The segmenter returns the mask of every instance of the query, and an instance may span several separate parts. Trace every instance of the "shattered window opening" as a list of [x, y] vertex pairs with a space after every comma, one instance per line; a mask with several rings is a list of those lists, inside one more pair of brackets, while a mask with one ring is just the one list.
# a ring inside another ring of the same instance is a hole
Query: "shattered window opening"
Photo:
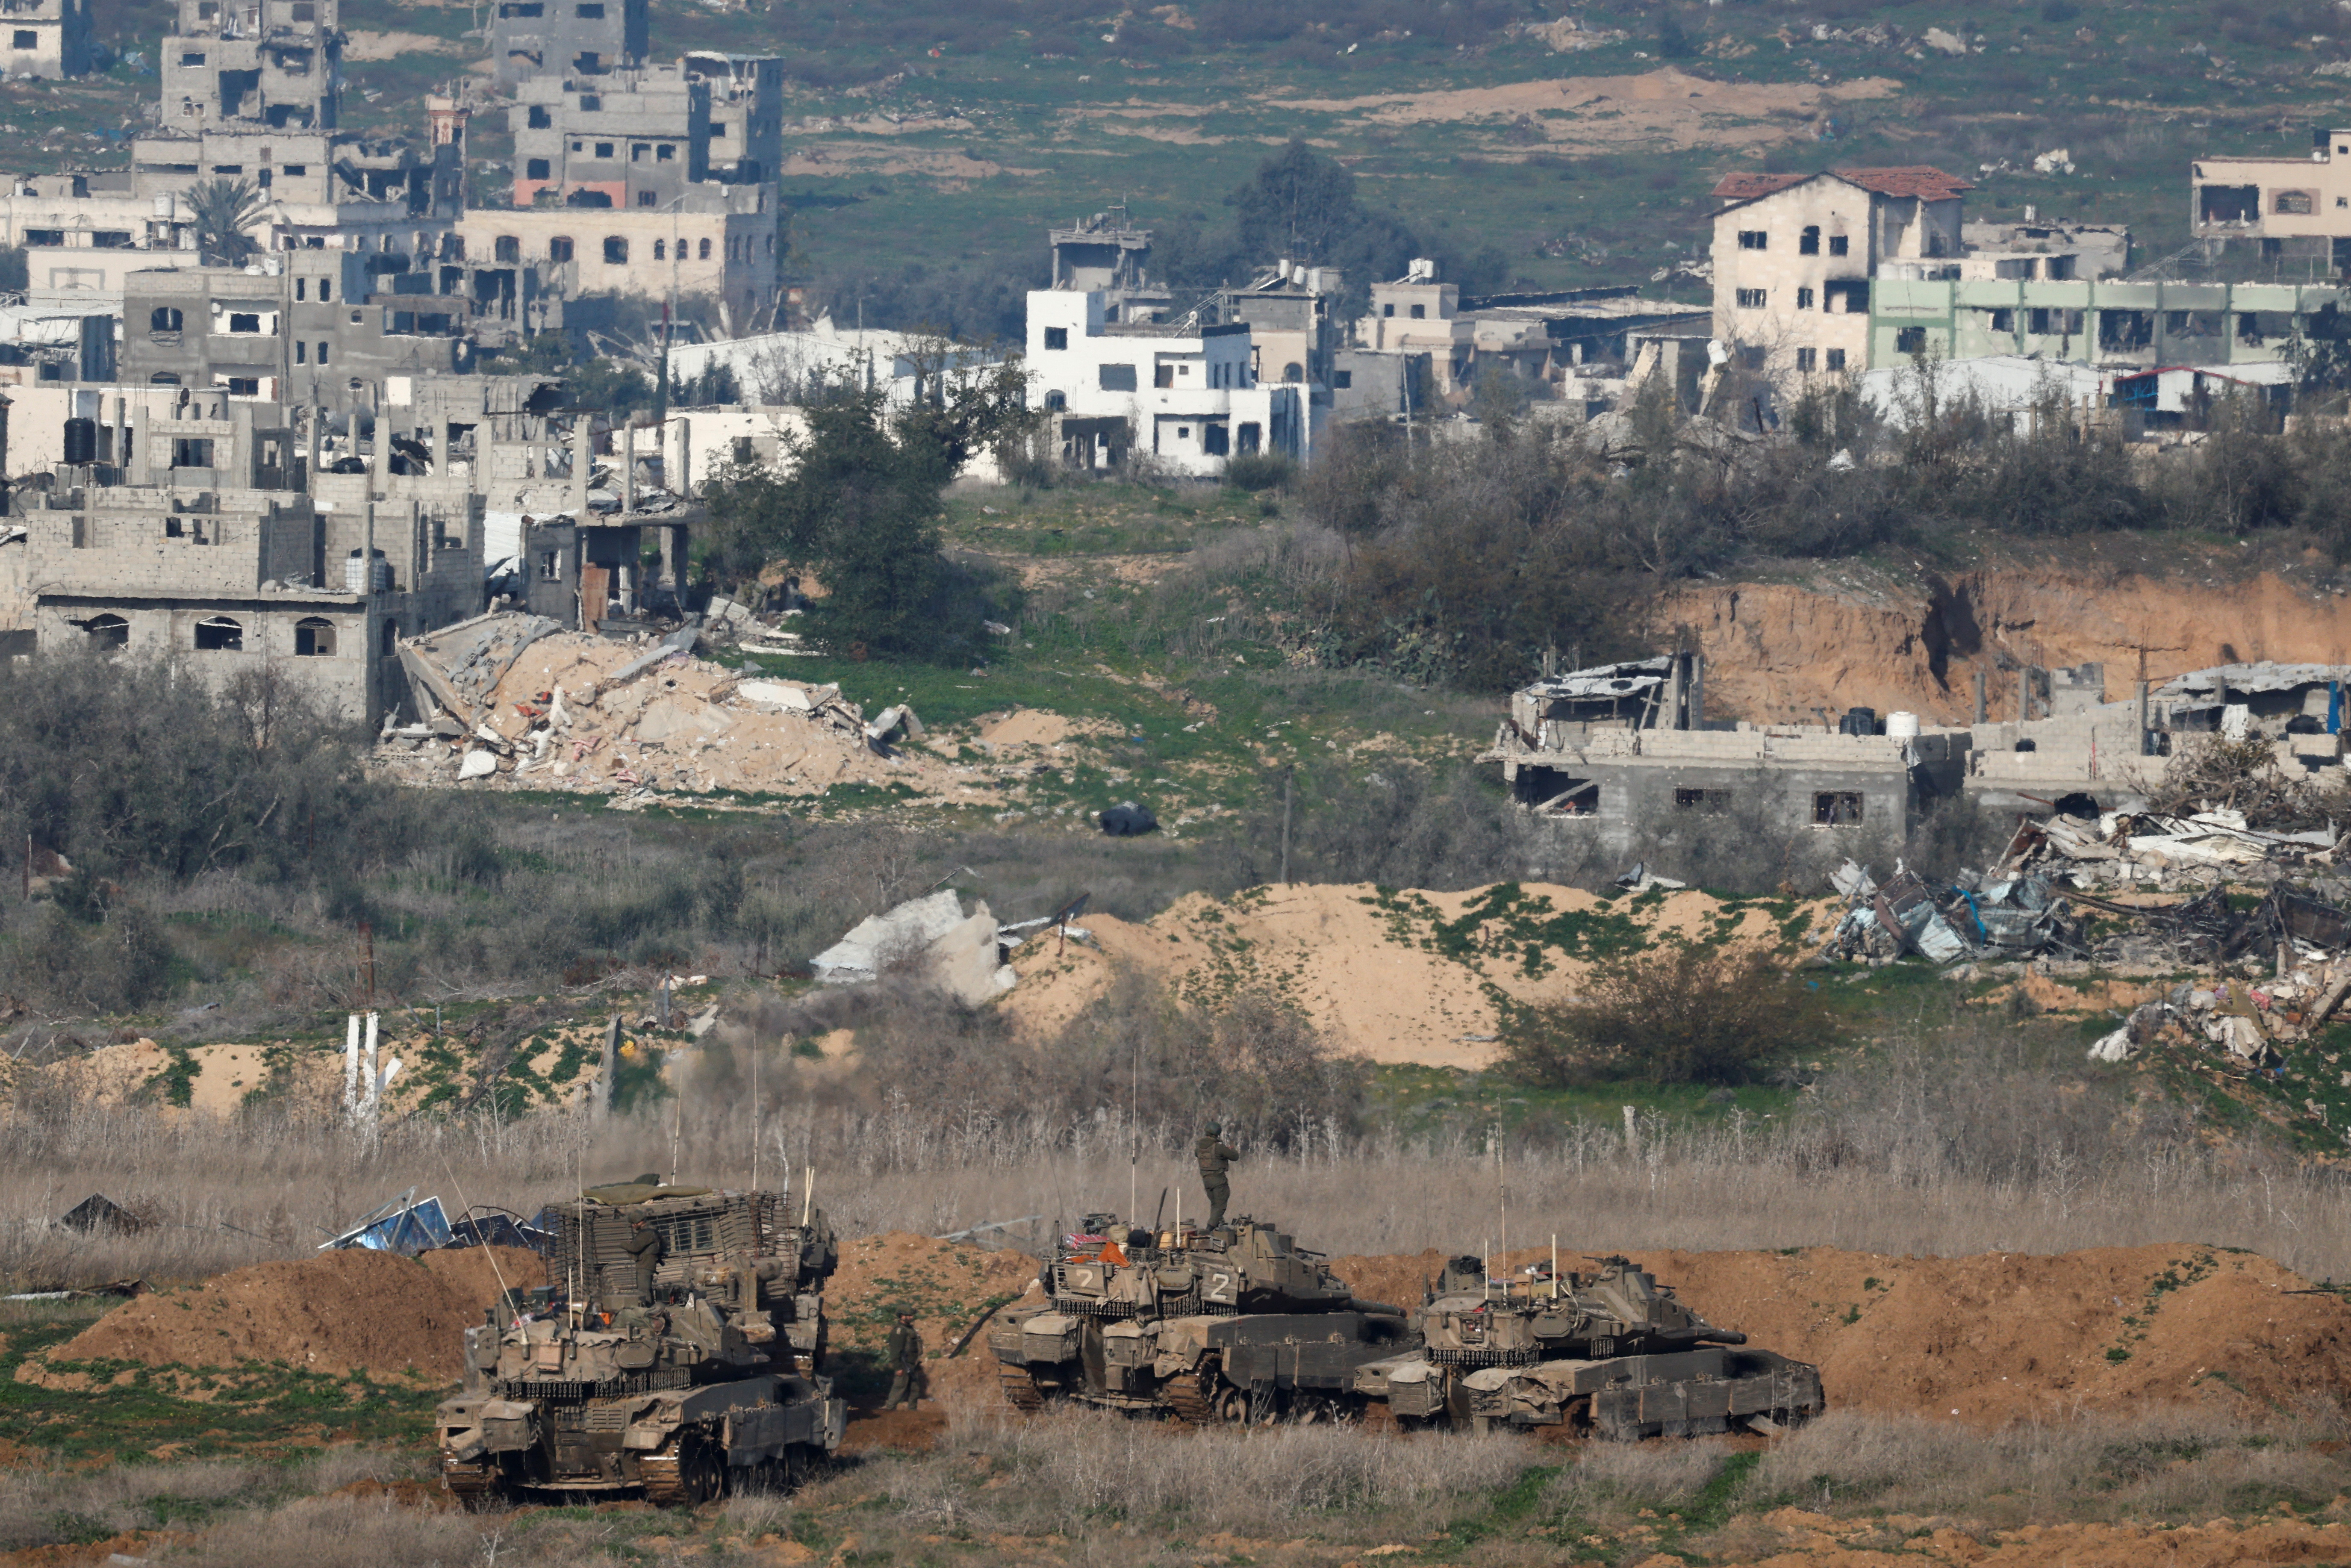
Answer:
[[1767, 290], [1760, 288], [1738, 288], [1735, 297], [1735, 305], [1740, 308], [1764, 308], [1767, 298]]
[[1738, 247], [1743, 250], [1762, 251], [1768, 249], [1768, 231], [1740, 231], [1738, 235]]
[[1846, 256], [1849, 253], [1849, 236], [1843, 235], [1834, 235], [1829, 237], [1829, 254], [1833, 256]]
[[1821, 247], [1821, 231], [1819, 225], [1806, 225], [1800, 235], [1799, 251], [1801, 255], [1819, 255]]
[[240, 622], [226, 616], [214, 616], [200, 621], [194, 628], [194, 647], [200, 651], [242, 651], [244, 629]]
[[1825, 791], [1813, 794], [1813, 824], [1823, 826], [1855, 826], [1863, 822], [1864, 797], [1857, 791]]
[[102, 649], [118, 649], [128, 645], [129, 624], [123, 617], [110, 613], [101, 613], [79, 623], [92, 644]]
[[309, 617], [298, 622], [295, 628], [295, 653], [297, 656], [308, 657], [330, 656], [336, 652], [336, 631], [332, 622], [322, 618]]

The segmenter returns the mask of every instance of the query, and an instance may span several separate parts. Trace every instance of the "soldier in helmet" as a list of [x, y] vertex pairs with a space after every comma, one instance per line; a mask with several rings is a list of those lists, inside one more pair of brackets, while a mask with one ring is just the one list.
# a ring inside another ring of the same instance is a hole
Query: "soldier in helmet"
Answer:
[[648, 1218], [639, 1218], [632, 1226], [626, 1247], [635, 1260], [637, 1306], [652, 1305], [655, 1270], [664, 1255], [665, 1245], [662, 1235]]
[[1229, 1163], [1239, 1155], [1221, 1141], [1221, 1123], [1210, 1120], [1204, 1127], [1204, 1135], [1197, 1140], [1195, 1151], [1209, 1206], [1206, 1228], [1213, 1229], [1223, 1222], [1229, 1194], [1228, 1173]]
[[883, 1408], [886, 1411], [897, 1408], [902, 1404], [910, 1410], [918, 1408], [925, 1380], [923, 1368], [924, 1344], [912, 1312], [901, 1311], [888, 1336], [886, 1347], [893, 1366], [893, 1381]]

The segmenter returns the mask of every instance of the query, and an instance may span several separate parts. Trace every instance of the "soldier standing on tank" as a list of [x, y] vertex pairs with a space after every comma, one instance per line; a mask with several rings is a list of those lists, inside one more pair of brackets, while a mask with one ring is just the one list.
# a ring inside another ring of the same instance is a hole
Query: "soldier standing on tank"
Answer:
[[924, 1388], [925, 1377], [922, 1363], [925, 1349], [912, 1312], [900, 1312], [885, 1344], [893, 1367], [893, 1378], [883, 1409], [889, 1412], [903, 1404], [909, 1410], [917, 1409]]
[[1212, 1120], [1205, 1125], [1204, 1134], [1196, 1144], [1196, 1154], [1209, 1207], [1206, 1228], [1212, 1229], [1222, 1224], [1229, 1197], [1229, 1185], [1227, 1173], [1230, 1163], [1240, 1156], [1220, 1140], [1221, 1124]]
[[640, 1218], [633, 1225], [625, 1249], [634, 1257], [637, 1281], [637, 1306], [652, 1306], [655, 1270], [664, 1253], [665, 1248], [663, 1238], [648, 1218]]

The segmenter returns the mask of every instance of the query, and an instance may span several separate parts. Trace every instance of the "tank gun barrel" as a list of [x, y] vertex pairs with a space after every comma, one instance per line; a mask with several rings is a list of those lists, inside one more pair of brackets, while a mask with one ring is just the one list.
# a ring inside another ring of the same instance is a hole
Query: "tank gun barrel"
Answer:
[[1350, 1297], [1345, 1304], [1346, 1310], [1366, 1314], [1403, 1318], [1408, 1315], [1404, 1308], [1387, 1303], [1359, 1298]]

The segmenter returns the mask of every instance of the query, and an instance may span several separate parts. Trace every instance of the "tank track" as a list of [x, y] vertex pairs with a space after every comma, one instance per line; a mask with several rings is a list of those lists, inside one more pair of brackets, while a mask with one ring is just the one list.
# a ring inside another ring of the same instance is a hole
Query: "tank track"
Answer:
[[1192, 1427], [1211, 1427], [1221, 1423], [1216, 1407], [1217, 1385], [1221, 1380], [1221, 1358], [1211, 1354], [1198, 1370], [1182, 1375], [1169, 1381], [1163, 1388], [1166, 1403], [1178, 1420]]
[[479, 1508], [502, 1495], [504, 1477], [495, 1461], [467, 1463], [444, 1458], [442, 1469], [444, 1487], [468, 1509]]
[[685, 1507], [691, 1500], [683, 1470], [681, 1447], [674, 1443], [663, 1453], [640, 1455], [637, 1463], [638, 1475], [644, 1488], [647, 1500], [657, 1507]]
[[1025, 1415], [1033, 1415], [1043, 1410], [1045, 1404], [1044, 1396], [1026, 1368], [1000, 1364], [998, 1368], [1000, 1385], [1008, 1403], [1017, 1410]]

